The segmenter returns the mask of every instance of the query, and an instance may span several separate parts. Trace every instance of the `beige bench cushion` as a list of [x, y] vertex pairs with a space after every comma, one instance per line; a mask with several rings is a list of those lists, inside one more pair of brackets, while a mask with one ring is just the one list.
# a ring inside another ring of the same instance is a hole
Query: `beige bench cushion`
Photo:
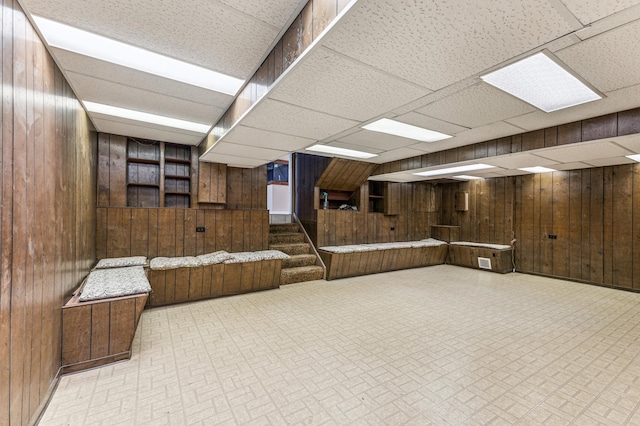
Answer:
[[150, 292], [151, 288], [148, 280], [142, 266], [134, 266], [130, 267], [102, 269], [95, 270], [90, 273], [79, 297], [81, 302]]
[[457, 241], [459, 242], [452, 242], [449, 244], [454, 245], [466, 246], [475, 247], [488, 248], [492, 249], [501, 250], [513, 248], [509, 245], [491, 244], [485, 243], [467, 242], [463, 242]]
[[233, 257], [231, 254], [225, 251], [216, 251], [216, 252], [200, 255], [196, 257], [200, 262], [202, 266], [224, 263], [223, 262]]
[[118, 268], [122, 267], [137, 266], [144, 266], [147, 262], [147, 258], [144, 256], [134, 256], [130, 257], [107, 258], [99, 260], [94, 269]]
[[230, 253], [231, 257], [223, 262], [226, 264], [239, 263], [266, 260], [288, 259], [290, 256], [280, 251], [276, 250], [263, 250], [265, 251], [246, 252]]
[[196, 267], [201, 266], [201, 262], [196, 257], [190, 256], [185, 257], [157, 257], [151, 260], [150, 265], [150, 269], [155, 270], [164, 270], [181, 268], [190, 267]]

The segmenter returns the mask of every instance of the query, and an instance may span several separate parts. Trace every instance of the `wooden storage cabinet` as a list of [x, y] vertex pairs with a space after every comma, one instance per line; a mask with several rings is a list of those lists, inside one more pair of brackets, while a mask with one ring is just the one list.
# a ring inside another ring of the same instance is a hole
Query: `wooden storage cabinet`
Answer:
[[187, 208], [191, 206], [191, 179], [192, 169], [191, 165], [192, 147], [171, 144], [163, 142], [150, 141], [127, 138], [127, 207], [180, 207]]
[[369, 181], [369, 213], [382, 213], [386, 215], [399, 215], [399, 201], [398, 184], [389, 182], [375, 181]]

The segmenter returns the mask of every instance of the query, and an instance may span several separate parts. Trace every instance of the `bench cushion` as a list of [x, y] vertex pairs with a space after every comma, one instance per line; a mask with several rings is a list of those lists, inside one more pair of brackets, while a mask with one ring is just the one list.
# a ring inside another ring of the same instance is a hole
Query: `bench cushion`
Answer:
[[204, 266], [223, 263], [226, 260], [233, 258], [231, 254], [225, 251], [216, 251], [216, 252], [200, 255], [196, 257], [200, 262], [202, 266]]
[[118, 268], [122, 267], [135, 266], [144, 266], [147, 262], [147, 258], [144, 256], [133, 256], [131, 257], [127, 257], [109, 258], [101, 259], [95, 267], [95, 269]]
[[320, 247], [319, 249], [329, 252], [336, 253], [348, 253], [361, 252], [374, 251], [378, 249], [374, 245], [366, 244], [361, 245], [355, 245], [333, 246], [328, 246]]
[[93, 300], [123, 296], [142, 293], [147, 293], [151, 291], [150, 285], [142, 266], [134, 266], [130, 267], [102, 269], [95, 270], [90, 273], [78, 299], [83, 302]]
[[262, 251], [230, 253], [231, 257], [223, 262], [223, 263], [227, 264], [249, 262], [267, 260], [288, 259], [290, 256], [280, 251], [276, 250], [266, 250]]
[[449, 244], [447, 242], [440, 240], [432, 238], [428, 238], [426, 239], [420, 240], [420, 242], [427, 244], [422, 246], [437, 246]]
[[155, 270], [162, 270], [182, 268], [189, 267], [196, 267], [201, 266], [201, 262], [196, 257], [190, 256], [185, 257], [157, 257], [151, 260], [150, 265], [150, 269]]
[[474, 247], [491, 248], [489, 249], [501, 250], [510, 249], [513, 247], [509, 245], [493, 244], [484, 243], [468, 242], [452, 242], [449, 244], [454, 245], [456, 245]]

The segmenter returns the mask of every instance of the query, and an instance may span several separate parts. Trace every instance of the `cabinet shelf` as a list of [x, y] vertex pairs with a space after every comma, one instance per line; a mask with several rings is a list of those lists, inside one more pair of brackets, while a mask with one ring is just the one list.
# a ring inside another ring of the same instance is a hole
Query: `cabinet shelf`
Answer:
[[126, 184], [129, 186], [147, 187], [158, 188], [159, 188], [159, 184], [145, 183], [130, 182]]
[[191, 194], [190, 192], [186, 192], [172, 191], [165, 191], [165, 195], [185, 195], [187, 196]]
[[165, 178], [170, 179], [191, 180], [189, 176], [175, 175], [165, 174]]
[[165, 157], [165, 163], [169, 162], [174, 163], [186, 164], [190, 164], [192, 162], [188, 159], [170, 158]]
[[128, 158], [128, 163], [132, 163], [145, 164], [158, 165], [160, 164], [159, 160], [149, 159], [145, 159], [139, 158], [132, 157]]

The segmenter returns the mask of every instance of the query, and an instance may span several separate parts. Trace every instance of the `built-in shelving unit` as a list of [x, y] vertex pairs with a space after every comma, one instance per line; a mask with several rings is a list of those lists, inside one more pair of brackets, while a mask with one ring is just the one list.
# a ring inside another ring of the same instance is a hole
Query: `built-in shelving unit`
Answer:
[[186, 208], [190, 207], [191, 187], [191, 179], [190, 175], [191, 169], [191, 147], [187, 146], [175, 145], [166, 143], [164, 147], [164, 207], [182, 207]]

